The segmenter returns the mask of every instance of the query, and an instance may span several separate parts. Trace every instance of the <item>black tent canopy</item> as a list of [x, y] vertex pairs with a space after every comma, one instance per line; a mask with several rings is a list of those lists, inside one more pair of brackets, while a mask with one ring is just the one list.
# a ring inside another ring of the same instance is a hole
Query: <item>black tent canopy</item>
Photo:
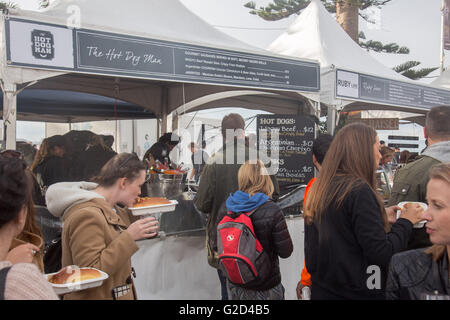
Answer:
[[[64, 123], [69, 123], [93, 121], [108, 120], [147, 119], [152, 119], [156, 118], [153, 112], [142, 107], [131, 103], [116, 99], [94, 94], [63, 90], [25, 89], [17, 95], [17, 119], [24, 121], [38, 121]], [[0, 92], [0, 110], [3, 114], [3, 101], [2, 92]]]

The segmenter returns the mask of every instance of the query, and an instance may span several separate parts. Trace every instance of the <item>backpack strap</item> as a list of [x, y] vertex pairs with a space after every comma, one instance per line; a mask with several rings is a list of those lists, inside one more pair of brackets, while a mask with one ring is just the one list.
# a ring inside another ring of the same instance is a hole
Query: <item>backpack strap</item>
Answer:
[[8, 273], [12, 266], [10, 266], [0, 270], [0, 300], [5, 300], [4, 293], [5, 295], [6, 282], [6, 278]]
[[236, 213], [229, 210], [228, 209], [227, 215], [230, 216], [236, 216], [242, 214], [244, 214], [248, 216], [249, 218], [259, 207], [256, 208], [248, 212]]

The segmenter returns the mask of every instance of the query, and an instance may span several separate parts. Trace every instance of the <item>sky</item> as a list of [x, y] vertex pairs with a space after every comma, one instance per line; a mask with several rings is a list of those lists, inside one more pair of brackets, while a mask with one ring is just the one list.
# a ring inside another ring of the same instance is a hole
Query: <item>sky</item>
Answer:
[[[410, 54], [406, 55], [380, 54], [370, 52], [373, 56], [388, 67], [392, 67], [409, 60], [421, 61], [420, 67], [438, 67], [440, 56], [441, 20], [441, 13], [440, 9], [442, 0], [393, 0], [380, 10], [372, 9], [372, 16], [376, 23], [370, 25], [361, 18], [359, 27], [365, 34], [367, 39], [377, 40], [386, 43], [395, 42], [401, 46], [407, 46], [410, 50]], [[266, 48], [296, 19], [295, 15], [279, 21], [265, 21], [257, 16], [249, 14], [249, 10], [243, 6], [250, 0], [180, 0], [184, 5], [207, 22], [221, 31], [240, 40], [261, 48]], [[43, 138], [35, 139], [45, 134], [43, 124], [24, 122], [18, 122], [17, 139], [40, 140]], [[15, 0], [21, 9], [38, 10], [38, 0]], [[230, 108], [218, 110], [198, 112], [201, 114], [206, 114], [219, 118], [230, 111]], [[429, 75], [434, 78], [423, 79], [423, 83], [429, 83], [439, 75], [439, 70]], [[272, 1], [256, 0], [257, 7], [266, 5]], [[244, 117], [250, 116], [256, 112], [248, 110], [242, 110]], [[416, 126], [412, 129], [414, 134], [422, 129]], [[445, 66], [450, 66], [450, 55], [445, 62]], [[386, 131], [386, 135], [392, 133]]]

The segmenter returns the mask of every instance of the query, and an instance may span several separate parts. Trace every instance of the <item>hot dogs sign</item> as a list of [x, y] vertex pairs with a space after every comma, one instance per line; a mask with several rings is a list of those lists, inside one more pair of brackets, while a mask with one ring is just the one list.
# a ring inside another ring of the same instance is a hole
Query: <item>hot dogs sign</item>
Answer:
[[31, 34], [32, 48], [32, 54], [35, 58], [39, 59], [52, 60], [55, 55], [54, 38], [52, 33], [48, 31], [38, 30], [34, 29]]

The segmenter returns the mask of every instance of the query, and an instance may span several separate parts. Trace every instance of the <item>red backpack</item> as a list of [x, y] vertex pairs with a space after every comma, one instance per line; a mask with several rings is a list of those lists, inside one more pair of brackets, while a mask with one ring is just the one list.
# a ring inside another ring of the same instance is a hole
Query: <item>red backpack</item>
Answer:
[[269, 274], [271, 268], [271, 264], [266, 253], [263, 249], [262, 245], [256, 237], [250, 216], [256, 209], [247, 213], [235, 213], [228, 211], [227, 215], [218, 223], [217, 232], [217, 241], [219, 268], [226, 274], [228, 279], [233, 283], [237, 285], [243, 286], [257, 279], [265, 279]]

